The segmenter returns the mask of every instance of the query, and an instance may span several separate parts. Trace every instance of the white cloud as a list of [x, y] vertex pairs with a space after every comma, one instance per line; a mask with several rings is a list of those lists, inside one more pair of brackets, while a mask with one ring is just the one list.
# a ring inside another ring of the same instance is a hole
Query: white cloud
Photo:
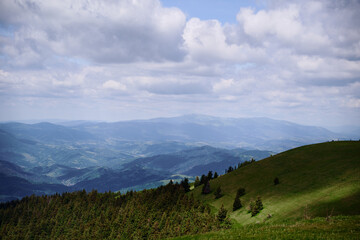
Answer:
[[8, 39], [3, 48], [2, 53], [13, 58], [34, 60], [31, 62], [24, 61], [12, 63], [16, 66], [30, 65], [46, 59], [49, 53], [64, 56], [69, 55], [84, 58], [96, 62], [121, 62], [144, 61], [162, 61], [166, 60], [177, 61], [182, 59], [183, 53], [180, 48], [182, 43], [181, 33], [185, 24], [185, 15], [177, 8], [163, 8], [158, 0], [140, 1], [127, 0], [123, 1], [62, 1], [13, 1], [1, 1], [0, 8], [1, 20], [14, 29], [15, 41]]
[[108, 89], [124, 91], [128, 90], [127, 89], [126, 85], [123, 84], [119, 82], [113, 80], [109, 80], [107, 81], [102, 84], [103, 88]]
[[[198, 18], [186, 19], [184, 13], [176, 8], [163, 8], [159, 0], [139, 1], [132, 0], [116, 1], [85, 0], [75, 1], [5, 0], [0, 2], [0, 85], [1, 115], [6, 116], [8, 111], [31, 115], [31, 111], [41, 115], [41, 109], [49, 114], [57, 106], [70, 116], [77, 113], [92, 117], [107, 116], [113, 120], [117, 117], [129, 118], [181, 114], [192, 112], [226, 116], [265, 116], [303, 121], [308, 121], [310, 113], [325, 122], [333, 116], [336, 122], [359, 120], [360, 46], [360, 2], [354, 1], [271, 1], [262, 9], [242, 8], [237, 15], [237, 24], [224, 24], [218, 19], [202, 21]], [[111, 115], [118, 111], [116, 117]]]
[[223, 61], [242, 62], [251, 61], [254, 59], [263, 57], [263, 53], [262, 49], [252, 48], [247, 44], [238, 45], [236, 44], [229, 44], [223, 28], [218, 20], [212, 20], [202, 21], [197, 18], [193, 18], [188, 21], [184, 30], [183, 37], [185, 42], [184, 45], [190, 56], [195, 60], [202, 62]]

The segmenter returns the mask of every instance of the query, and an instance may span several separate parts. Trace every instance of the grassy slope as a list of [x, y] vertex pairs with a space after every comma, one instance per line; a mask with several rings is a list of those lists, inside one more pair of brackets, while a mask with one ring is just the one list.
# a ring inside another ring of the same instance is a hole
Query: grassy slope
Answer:
[[222, 239], [260, 239], [264, 240], [285, 239], [302, 239], [306, 240], [311, 239], [327, 240], [338, 239], [351, 239], [358, 240], [360, 236], [360, 216], [341, 216], [337, 217], [333, 217], [329, 222], [324, 218], [317, 218], [310, 220], [302, 220], [296, 223], [276, 224], [259, 224], [249, 225], [245, 227], [241, 227], [234, 229], [195, 235], [173, 238], [173, 240], [177, 239], [182, 240], [188, 239], [195, 240]]
[[[213, 194], [201, 195], [201, 186], [191, 191], [195, 197], [210, 204], [215, 212], [223, 204], [229, 211], [231, 218], [240, 225], [263, 222], [278, 223], [289, 220], [298, 220], [304, 217], [305, 208], [307, 208], [307, 215], [312, 217], [321, 216], [326, 216], [332, 212], [332, 215], [360, 215], [360, 142], [331, 142], [305, 146], [287, 151], [252, 164], [210, 181], [212, 191], [220, 185], [225, 196], [215, 201]], [[262, 197], [264, 208], [258, 216], [252, 217], [247, 211], [250, 200], [254, 199], [258, 196]], [[244, 207], [234, 212], [232, 210], [232, 204], [238, 187], [244, 187], [247, 194], [241, 197], [241, 201]], [[278, 176], [281, 184], [274, 186], [273, 179]], [[272, 218], [265, 220], [268, 214], [272, 214]]]

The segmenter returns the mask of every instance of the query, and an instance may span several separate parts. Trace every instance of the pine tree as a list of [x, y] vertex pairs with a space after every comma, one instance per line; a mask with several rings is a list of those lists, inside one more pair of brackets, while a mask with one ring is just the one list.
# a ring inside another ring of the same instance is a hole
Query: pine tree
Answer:
[[214, 179], [218, 177], [218, 173], [216, 171], [214, 174], [214, 178], [213, 176]]
[[217, 220], [221, 223], [226, 219], [227, 215], [227, 211], [224, 207], [222, 203], [221, 209], [220, 207], [218, 214], [217, 215]]
[[253, 216], [257, 215], [263, 208], [263, 206], [260, 196], [259, 196], [255, 202], [253, 201], [251, 201], [249, 206], [252, 217]]
[[210, 184], [208, 180], [204, 185], [202, 189], [202, 194], [206, 194], [210, 193], [211, 189], [210, 188]]
[[194, 187], [199, 187], [197, 186], [201, 185], [200, 180], [198, 176], [197, 175], [194, 183]]
[[219, 185], [218, 187], [214, 193], [215, 197], [215, 199], [221, 198], [222, 196], [221, 189]]
[[200, 184], [205, 184], [207, 181], [207, 177], [203, 174], [200, 179]]
[[183, 178], [185, 179], [180, 182], [182, 183], [180, 183], [183, 188], [184, 188], [185, 192], [189, 192], [190, 190], [189, 179], [187, 178]]
[[228, 171], [227, 169], [227, 173], [229, 173], [233, 171], [234, 170], [232, 166], [229, 166]]
[[209, 171], [207, 177], [208, 180], [211, 180], [213, 177], [212, 171]]
[[256, 204], [256, 205], [259, 210], [259, 211], [263, 209], [263, 205], [261, 199], [261, 198], [259, 195], [258, 197], [255, 204]]
[[233, 207], [233, 211], [235, 211], [240, 208], [242, 207], [241, 200], [240, 202], [239, 196], [236, 196], [234, 200]]

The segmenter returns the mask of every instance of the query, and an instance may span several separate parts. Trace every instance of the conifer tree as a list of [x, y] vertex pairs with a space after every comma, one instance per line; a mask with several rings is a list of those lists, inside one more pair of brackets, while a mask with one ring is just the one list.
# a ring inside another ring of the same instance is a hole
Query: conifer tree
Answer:
[[218, 177], [218, 173], [216, 171], [214, 174], [214, 178], [213, 176], [214, 179]]
[[200, 180], [198, 176], [196, 176], [194, 184], [194, 187], [199, 187], [197, 186], [201, 185]]
[[227, 214], [227, 210], [225, 209], [223, 203], [217, 215], [217, 219], [220, 223], [224, 222], [225, 218], [226, 220]]
[[263, 205], [261, 199], [261, 198], [259, 195], [258, 197], [255, 204], [256, 204], [256, 205], [259, 210], [259, 211], [263, 209]]
[[242, 204], [240, 200], [239, 196], [236, 196], [234, 200], [233, 207], [233, 211], [235, 211], [243, 206], [242, 205]]
[[222, 197], [221, 188], [219, 185], [214, 193], [215, 197], [215, 199], [221, 198]]
[[213, 177], [212, 171], [209, 171], [207, 177], [208, 180], [211, 180]]
[[200, 179], [200, 184], [205, 184], [207, 180], [207, 177], [203, 174]]
[[202, 189], [202, 194], [206, 194], [210, 193], [211, 189], [210, 188], [210, 184], [208, 180], [204, 185]]
[[189, 192], [190, 190], [189, 179], [188, 178], [184, 178], [181, 182], [181, 186], [184, 188], [185, 192]]

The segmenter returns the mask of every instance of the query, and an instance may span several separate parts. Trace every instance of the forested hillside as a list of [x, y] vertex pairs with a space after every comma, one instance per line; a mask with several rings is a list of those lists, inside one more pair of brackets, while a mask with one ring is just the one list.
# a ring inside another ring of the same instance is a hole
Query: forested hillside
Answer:
[[216, 230], [226, 226], [211, 214], [209, 208], [191, 196], [185, 194], [186, 189], [181, 185], [169, 183], [156, 189], [146, 190], [139, 192], [130, 192], [124, 194], [108, 192], [104, 193], [79, 191], [71, 193], [58, 194], [50, 196], [34, 196], [26, 197], [19, 201], [0, 204], [0, 233], [1, 239], [39, 239], [43, 238], [50, 239], [159, 239], [189, 234], [193, 234]]
[[284, 152], [259, 161], [250, 161], [234, 166], [229, 166], [227, 174], [221, 175], [209, 173], [194, 181], [195, 189], [191, 190], [186, 177], [180, 184], [171, 182], [158, 188], [136, 192], [131, 191], [124, 194], [109, 192], [104, 193], [80, 191], [46, 196], [32, 196], [10, 202], [0, 204], [0, 236], [4, 239], [38, 239], [42, 238], [61, 239], [160, 239], [183, 236], [187, 239], [223, 239], [244, 237], [249, 238], [271, 239], [278, 236], [285, 239], [322, 239], [326, 238], [333, 239], [343, 238], [356, 239], [360, 236], [359, 227], [360, 204], [359, 199], [360, 187], [360, 141], [349, 141], [347, 142], [330, 142], [305, 146]]

